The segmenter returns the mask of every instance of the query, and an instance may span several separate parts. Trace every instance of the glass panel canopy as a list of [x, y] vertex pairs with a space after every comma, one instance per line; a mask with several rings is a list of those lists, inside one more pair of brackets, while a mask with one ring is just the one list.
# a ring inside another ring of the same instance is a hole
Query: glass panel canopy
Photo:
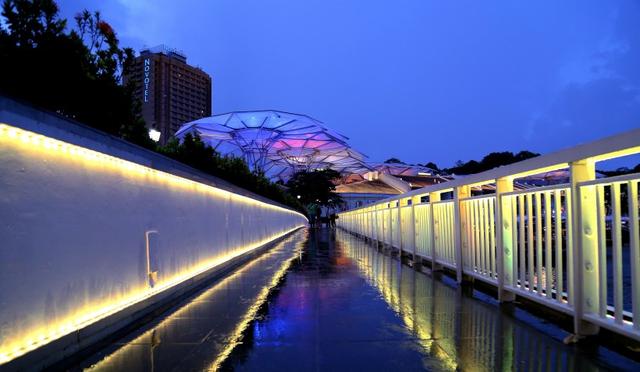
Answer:
[[371, 168], [364, 163], [366, 156], [351, 148], [347, 142], [348, 138], [325, 127], [323, 123], [309, 116], [273, 110], [233, 112], [200, 119], [183, 125], [176, 134], [176, 138], [183, 139], [188, 133], [197, 134], [207, 143], [223, 155], [230, 155], [244, 158], [251, 170], [262, 170], [270, 179], [285, 181], [296, 172], [301, 170], [334, 169], [344, 175], [367, 172]]

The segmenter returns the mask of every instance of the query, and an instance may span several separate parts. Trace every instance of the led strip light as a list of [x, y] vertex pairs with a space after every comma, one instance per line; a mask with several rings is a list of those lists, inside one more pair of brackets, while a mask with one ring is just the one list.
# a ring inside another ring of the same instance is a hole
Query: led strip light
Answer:
[[[117, 300], [111, 300], [85, 307], [81, 310], [82, 316], [76, 316], [59, 321], [55, 329], [43, 326], [16, 340], [7, 340], [6, 344], [0, 346], [0, 366], [42, 346], [118, 312], [153, 296], [170, 289], [225, 262], [242, 255], [283, 236], [305, 225], [302, 221], [293, 228], [276, 233], [264, 239], [230, 249], [233, 253], [228, 253], [206, 260], [191, 268], [164, 280], [153, 288], [142, 286], [133, 290], [124, 297]], [[301, 213], [211, 186], [99, 152], [5, 124], [0, 124], [0, 143], [7, 141], [13, 143], [29, 145], [33, 149], [67, 155], [75, 160], [87, 161], [125, 172], [129, 175], [135, 175], [154, 178], [166, 182], [171, 186], [198, 193], [203, 193], [220, 198], [234, 199], [260, 208], [273, 210], [297, 216], [307, 221]]]

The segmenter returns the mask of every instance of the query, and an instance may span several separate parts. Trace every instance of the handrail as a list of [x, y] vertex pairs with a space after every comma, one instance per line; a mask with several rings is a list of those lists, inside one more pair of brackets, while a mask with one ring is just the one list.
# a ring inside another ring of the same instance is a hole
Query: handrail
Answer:
[[429, 203], [426, 204], [429, 204], [434, 205], [439, 204], [452, 203], [455, 201], [452, 199], [444, 199], [446, 200], [441, 200]]
[[[519, 178], [569, 167], [570, 163], [589, 158], [595, 161], [601, 161], [632, 154], [640, 152], [640, 129], [632, 130], [591, 142], [525, 160], [446, 182], [428, 186], [384, 199], [379, 202], [389, 202], [406, 198], [450, 189], [461, 186], [475, 186], [493, 182], [497, 179], [505, 177]], [[352, 210], [364, 208], [360, 207]]]
[[479, 195], [463, 198], [460, 199], [461, 202], [466, 201], [494, 198], [497, 195], [495, 194], [481, 194], [483, 195]]
[[534, 193], [547, 191], [560, 190], [570, 188], [570, 184], [566, 183], [561, 184], [551, 185], [546, 186], [534, 187], [529, 189], [517, 190], [509, 192], [502, 193], [501, 196], [521, 195], [522, 194]]
[[[542, 306], [570, 314], [574, 320], [575, 339], [597, 333], [600, 327], [640, 341], [640, 215], [639, 205], [640, 173], [596, 179], [595, 162], [640, 152], [640, 128], [625, 133], [441, 184], [429, 186], [379, 201], [373, 204], [340, 213], [338, 224], [341, 228], [376, 240], [413, 256], [430, 262], [433, 270], [451, 268], [460, 284], [464, 277], [481, 280], [496, 287], [499, 301], [514, 301], [518, 295]], [[569, 167], [569, 183], [514, 190], [514, 179], [563, 167]], [[494, 194], [472, 196], [471, 187], [494, 181], [497, 189]], [[384, 218], [371, 221], [367, 210], [386, 210]], [[453, 190], [453, 199], [440, 200], [443, 192]], [[433, 205], [425, 211], [418, 212], [414, 205]], [[416, 197], [428, 194], [430, 202], [419, 202]], [[623, 236], [629, 236], [628, 248], [623, 243]], [[631, 284], [624, 276], [631, 272]], [[402, 215], [396, 215], [396, 209], [402, 210]], [[434, 208], [441, 205], [447, 208]]]
[[623, 175], [597, 179], [578, 183], [579, 187], [595, 185], [622, 182], [632, 181], [636, 180], [640, 178], [640, 173], [635, 173], [631, 174], [627, 174]]

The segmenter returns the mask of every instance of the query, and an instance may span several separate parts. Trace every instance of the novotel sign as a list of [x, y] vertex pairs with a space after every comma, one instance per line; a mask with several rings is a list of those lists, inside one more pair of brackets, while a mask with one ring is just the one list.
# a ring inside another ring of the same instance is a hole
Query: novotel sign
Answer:
[[148, 59], [144, 59], [144, 78], [143, 82], [144, 90], [143, 89], [144, 101], [145, 103], [149, 101], [149, 90], [150, 84], [151, 70], [150, 59], [146, 58]]

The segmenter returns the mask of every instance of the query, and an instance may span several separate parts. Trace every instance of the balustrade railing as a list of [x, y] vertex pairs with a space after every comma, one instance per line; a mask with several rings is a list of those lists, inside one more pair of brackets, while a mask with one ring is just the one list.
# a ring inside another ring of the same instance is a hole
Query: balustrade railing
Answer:
[[476, 197], [471, 197], [461, 200], [461, 208], [463, 212], [462, 232], [463, 236], [463, 256], [464, 272], [480, 279], [494, 282], [497, 280], [496, 263], [495, 228], [495, 196], [478, 196]]
[[[476, 279], [497, 287], [500, 301], [512, 301], [518, 295], [542, 305], [573, 316], [575, 332], [578, 337], [596, 333], [600, 326], [640, 341], [640, 253], [638, 185], [640, 174], [596, 179], [595, 164], [600, 161], [640, 153], [640, 129], [496, 169], [416, 190], [366, 206], [339, 214], [338, 225], [344, 229], [397, 248], [407, 254], [430, 261], [434, 269], [446, 268], [453, 271], [460, 282], [465, 278]], [[539, 187], [531, 186], [514, 190], [514, 179], [561, 169], [568, 169], [569, 183]], [[485, 184], [496, 184], [496, 193], [488, 195], [471, 195], [474, 189]], [[443, 199], [453, 191], [453, 198]]]
[[456, 263], [455, 256], [455, 246], [454, 223], [454, 202], [450, 200], [448, 201], [441, 201], [432, 203], [433, 217], [434, 245], [437, 262], [447, 267], [454, 268]]
[[[514, 281], [509, 289], [532, 300], [548, 304], [561, 311], [570, 312], [571, 298], [567, 295], [573, 293], [573, 258], [572, 229], [566, 227], [571, 225], [571, 204], [570, 189], [568, 185], [564, 184], [507, 193], [501, 196], [502, 206], [508, 209], [505, 213], [511, 220], [506, 222], [513, 226], [511, 241], [504, 244], [513, 252], [511, 262]], [[556, 303], [549, 303], [552, 299]]]
[[433, 246], [432, 213], [432, 206], [427, 203], [423, 203], [414, 206], [415, 226], [415, 253], [419, 256], [424, 257], [428, 259], [432, 259], [434, 250]]
[[595, 206], [595, 214], [588, 215], [581, 219], [581, 227], [584, 231], [583, 240], [585, 245], [594, 251], [596, 260], [588, 263], [586, 270], [595, 272], [596, 278], [597, 296], [591, 300], [594, 310], [584, 315], [588, 320], [601, 326], [620, 332], [637, 334], [640, 329], [640, 257], [638, 209], [638, 184], [640, 180], [640, 173], [622, 176], [582, 182], [578, 184], [580, 200]]

